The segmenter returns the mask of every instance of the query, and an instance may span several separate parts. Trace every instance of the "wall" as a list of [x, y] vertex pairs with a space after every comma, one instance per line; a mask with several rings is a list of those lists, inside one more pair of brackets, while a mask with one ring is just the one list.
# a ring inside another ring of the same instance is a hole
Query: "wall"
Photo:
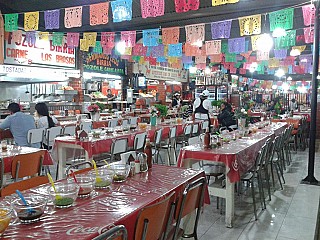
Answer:
[[20, 97], [20, 101], [30, 101], [30, 97], [31, 93], [27, 94], [26, 93], [25, 94], [27, 85], [28, 87], [29, 92], [31, 92], [30, 88], [30, 84], [13, 83], [1, 82], [0, 93], [0, 101], [5, 101], [11, 99], [16, 99], [17, 102]]

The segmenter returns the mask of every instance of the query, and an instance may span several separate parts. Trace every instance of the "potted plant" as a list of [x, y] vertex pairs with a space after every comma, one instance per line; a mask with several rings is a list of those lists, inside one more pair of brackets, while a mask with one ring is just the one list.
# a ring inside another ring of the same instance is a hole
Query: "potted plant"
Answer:
[[168, 113], [168, 109], [166, 105], [159, 104], [155, 104], [154, 106], [159, 112], [159, 116], [160, 116], [162, 121], [164, 121], [164, 119], [167, 115]]
[[98, 105], [96, 104], [92, 104], [88, 106], [88, 110], [90, 113], [92, 121], [99, 121], [100, 115], [100, 109]]

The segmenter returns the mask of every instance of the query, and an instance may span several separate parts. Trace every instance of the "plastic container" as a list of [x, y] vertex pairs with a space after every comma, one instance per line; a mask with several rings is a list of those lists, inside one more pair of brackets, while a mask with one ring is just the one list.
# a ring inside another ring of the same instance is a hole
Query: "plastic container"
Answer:
[[78, 195], [79, 190], [79, 186], [77, 184], [73, 183], [56, 183], [58, 184], [55, 184], [56, 193], [51, 186], [48, 188], [48, 192], [51, 200], [57, 208], [66, 208], [71, 207], [74, 203]]

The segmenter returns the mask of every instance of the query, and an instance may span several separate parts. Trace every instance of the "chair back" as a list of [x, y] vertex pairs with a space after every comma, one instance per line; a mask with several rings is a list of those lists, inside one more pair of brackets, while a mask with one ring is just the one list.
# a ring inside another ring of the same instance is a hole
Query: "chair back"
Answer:
[[11, 168], [11, 173], [14, 180], [17, 181], [18, 178], [28, 177], [35, 176], [36, 174], [40, 175], [44, 156], [44, 151], [37, 151], [37, 152], [25, 154], [17, 155], [13, 158]]
[[134, 142], [134, 150], [137, 151], [143, 151], [145, 146], [147, 134], [145, 131], [144, 133], [140, 133], [135, 135]]
[[122, 127], [126, 127], [129, 126], [129, 120], [127, 119], [123, 119], [122, 122]]
[[118, 119], [110, 119], [108, 123], [108, 127], [114, 128], [115, 127], [118, 125]]
[[200, 136], [194, 136], [196, 137], [192, 137], [188, 139], [188, 145], [192, 145], [201, 144], [201, 141]]
[[129, 124], [132, 125], [137, 125], [138, 123], [138, 117], [130, 117], [129, 120]]
[[191, 135], [192, 131], [192, 125], [191, 124], [187, 124], [184, 128], [184, 134], [187, 138], [187, 135], [189, 137]]
[[127, 240], [128, 236], [127, 230], [124, 225], [119, 225], [114, 227], [102, 233], [98, 236], [92, 239], [93, 240]]
[[45, 144], [49, 147], [53, 146], [54, 139], [58, 136], [60, 136], [62, 133], [62, 128], [61, 126], [58, 126], [54, 127], [46, 129], [45, 138], [46, 139]]
[[208, 126], [209, 128], [209, 121], [203, 121], [201, 125], [201, 131], [205, 132], [207, 128]]
[[111, 149], [111, 161], [115, 161], [114, 160], [115, 155], [118, 155], [122, 153], [127, 152], [128, 146], [128, 139], [126, 138], [122, 138], [124, 139], [115, 139], [112, 144]]
[[162, 132], [163, 130], [162, 129], [158, 129], [155, 133], [155, 145], [160, 145], [161, 144]]
[[90, 121], [82, 121], [80, 125], [80, 129], [86, 131], [88, 133], [91, 131], [92, 127], [92, 122]]
[[17, 190], [23, 191], [41, 185], [49, 183], [48, 177], [46, 176], [38, 176], [17, 182], [12, 183], [6, 186], [1, 189], [1, 197], [7, 196], [13, 194]]
[[40, 145], [43, 141], [44, 134], [45, 132], [45, 128], [40, 128], [38, 129], [30, 129], [27, 134], [28, 137], [27, 138], [28, 144], [33, 144], [40, 143]]
[[175, 139], [176, 137], [177, 127], [173, 127], [171, 128], [170, 129], [169, 138], [171, 139]]
[[[66, 170], [66, 176], [70, 176], [69, 175], [70, 170], [75, 170], [74, 173], [76, 174], [80, 174], [85, 173], [89, 171], [93, 168], [93, 164], [92, 163], [88, 161], [83, 161], [85, 162], [81, 162], [69, 165]], [[87, 166], [85, 165], [89, 166], [86, 168], [82, 168], [82, 166]]]
[[173, 192], [168, 196], [163, 199], [163, 200], [151, 205], [146, 207], [141, 210], [137, 218], [135, 229], [135, 235], [134, 239], [145, 240], [154, 239], [154, 240], [158, 239], [162, 239], [165, 234], [167, 228], [168, 222], [170, 225], [174, 207], [174, 198], [175, 192]]
[[75, 133], [76, 125], [68, 125], [67, 127], [66, 125], [63, 129], [63, 135], [73, 136]]
[[192, 135], [195, 136], [199, 134], [199, 126], [196, 122], [194, 125], [193, 123], [192, 131]]
[[201, 209], [203, 205], [204, 193], [206, 181], [206, 177], [202, 177], [198, 179], [187, 185], [183, 193], [181, 198], [178, 202], [177, 207], [176, 227], [174, 233], [173, 239], [176, 240], [179, 229], [180, 224], [183, 217], [197, 209], [196, 217], [194, 225], [194, 230], [190, 237], [194, 237], [196, 233], [199, 219], [201, 213]]

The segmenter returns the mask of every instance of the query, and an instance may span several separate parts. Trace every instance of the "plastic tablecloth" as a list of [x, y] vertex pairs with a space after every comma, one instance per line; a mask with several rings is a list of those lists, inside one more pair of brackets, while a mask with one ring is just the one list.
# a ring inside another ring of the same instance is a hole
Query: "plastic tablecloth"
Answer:
[[29, 147], [25, 147], [10, 145], [8, 145], [8, 147], [7, 151], [3, 152], [1, 150], [0, 155], [0, 157], [3, 159], [4, 163], [4, 173], [10, 173], [11, 171], [11, 165], [12, 161], [15, 156], [25, 154], [32, 153], [40, 151], [43, 151], [44, 153], [43, 165], [53, 165], [53, 161], [50, 155], [47, 150], [43, 149], [33, 148]]
[[179, 167], [185, 167], [187, 159], [197, 160], [201, 161], [202, 160], [218, 162], [222, 162], [230, 169], [228, 173], [228, 177], [231, 182], [236, 182], [240, 180], [240, 176], [246, 172], [254, 166], [255, 160], [258, 153], [261, 148], [268, 138], [272, 137], [281, 133], [286, 127], [286, 123], [279, 123], [277, 124], [273, 123], [272, 125], [263, 129], [258, 130], [258, 132], [247, 137], [242, 138], [235, 141], [231, 141], [230, 143], [226, 143], [221, 147], [213, 149], [204, 149], [203, 145], [201, 144], [187, 146], [181, 149], [179, 155], [177, 163]]
[[[50, 205], [47, 211], [43, 216], [40, 221], [32, 224], [22, 224], [17, 220], [9, 226], [2, 237], [2, 239], [40, 239], [44, 240], [49, 239], [91, 239], [99, 234], [98, 233], [113, 225], [124, 224], [128, 231], [129, 239], [134, 239], [134, 230], [135, 224], [139, 211], [144, 207], [160, 200], [165, 196], [174, 191], [177, 199], [181, 195], [186, 185], [190, 182], [204, 176], [204, 172], [195, 170], [164, 166], [154, 165], [152, 169], [145, 173], [137, 174], [133, 177], [128, 178], [126, 182], [120, 183], [112, 184], [110, 190], [101, 190], [94, 192], [88, 199], [78, 199], [73, 207], [66, 209], [57, 209]], [[46, 194], [47, 185], [29, 190], [30, 193], [35, 193]]]

